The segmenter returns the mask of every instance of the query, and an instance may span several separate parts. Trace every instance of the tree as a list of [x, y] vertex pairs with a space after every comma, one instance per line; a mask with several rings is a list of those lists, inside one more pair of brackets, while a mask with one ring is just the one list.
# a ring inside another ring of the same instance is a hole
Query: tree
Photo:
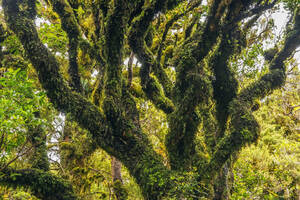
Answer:
[[[286, 76], [285, 62], [300, 44], [300, 10], [298, 1], [283, 1], [293, 11], [293, 20], [288, 24], [284, 41], [274, 53], [266, 56], [267, 60], [265, 64], [269, 70], [258, 79], [254, 80], [246, 87], [239, 90], [237, 81], [230, 65], [234, 57], [247, 47], [247, 33], [263, 13], [277, 5], [280, 1], [231, 1], [213, 0], [206, 5], [198, 1], [155, 0], [149, 1], [106, 0], [92, 1], [50, 0], [46, 2], [59, 16], [62, 29], [66, 32], [68, 40], [68, 74], [70, 78], [66, 80], [60, 71], [61, 64], [49, 48], [44, 45], [39, 36], [34, 20], [44, 2], [39, 2], [38, 6], [36, 0], [2, 0], [6, 22], [22, 44], [27, 56], [38, 75], [39, 80], [48, 97], [56, 109], [64, 113], [69, 113], [72, 119], [81, 127], [87, 130], [94, 144], [119, 160], [128, 170], [140, 187], [145, 199], [190, 199], [213, 198], [214, 194], [213, 186], [226, 162], [233, 162], [241, 148], [256, 141], [259, 135], [259, 125], [252, 114], [257, 108], [256, 101], [262, 99], [284, 84]], [[2, 170], [1, 183], [14, 186], [25, 186], [31, 188], [33, 193], [43, 199], [77, 199], [70, 185], [49, 172], [39, 169], [16, 170], [7, 168]], [[165, 145], [169, 163], [164, 163], [162, 158], [153, 148], [147, 134], [142, 130], [139, 120], [139, 111], [136, 106], [137, 98], [141, 98], [151, 101], [156, 107], [167, 115], [168, 131], [165, 137]], [[79, 62], [82, 55], [89, 56], [87, 60], [92, 61], [98, 73], [95, 86], [90, 95], [84, 88], [84, 84], [80, 79]], [[124, 70], [124, 59], [134, 54], [141, 66]]]

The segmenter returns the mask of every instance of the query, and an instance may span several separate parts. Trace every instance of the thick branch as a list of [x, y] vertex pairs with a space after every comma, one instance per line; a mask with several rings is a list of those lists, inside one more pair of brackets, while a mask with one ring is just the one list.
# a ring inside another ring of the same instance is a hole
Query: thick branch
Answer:
[[229, 8], [230, 8], [225, 19], [225, 24], [231, 24], [231, 29], [223, 30], [220, 43], [218, 48], [214, 54], [210, 64], [214, 72], [215, 80], [213, 83], [214, 93], [214, 98], [216, 101], [216, 117], [218, 121], [219, 125], [219, 129], [216, 136], [217, 140], [223, 136], [226, 129], [226, 123], [228, 116], [228, 105], [236, 95], [238, 87], [238, 83], [228, 65], [229, 60], [232, 55], [237, 54], [244, 48], [246, 47], [245, 37], [239, 27], [237, 22], [233, 21], [236, 17], [241, 11], [246, 9], [241, 2], [235, 1], [230, 4]]
[[124, 35], [125, 30], [126, 14], [126, 1], [118, 0], [114, 2], [114, 7], [108, 17], [107, 25], [106, 29], [107, 31], [105, 37], [106, 41], [105, 50], [107, 65], [107, 69], [106, 94], [109, 96], [113, 96], [117, 98], [121, 98], [122, 82], [122, 73], [121, 75], [122, 68], [121, 64], [122, 60], [122, 55]]
[[0, 171], [0, 185], [7, 186], [15, 188], [20, 187], [30, 188], [31, 192], [37, 197], [43, 200], [76, 200], [77, 198], [73, 191], [72, 186], [63, 180], [47, 172], [43, 172], [39, 170], [31, 169], [16, 170], [12, 169], [7, 169]]
[[80, 34], [80, 30], [78, 26], [76, 18], [72, 8], [66, 0], [50, 0], [53, 5], [54, 11], [57, 12], [60, 17], [62, 23], [62, 27], [65, 32], [66, 30], [69, 40], [69, 48], [68, 52], [69, 56], [69, 67], [68, 71], [71, 78], [71, 87], [76, 91], [80, 93], [83, 91], [82, 86], [80, 81], [80, 77], [78, 71], [78, 65], [77, 61], [78, 51], [78, 47]]
[[[217, 133], [216, 138], [222, 137], [224, 133], [226, 127], [225, 127], [228, 115], [228, 105], [236, 95], [237, 91], [238, 83], [228, 65], [228, 60], [230, 56], [234, 53], [234, 48], [233, 37], [227, 36], [223, 36], [221, 43], [218, 50], [215, 54], [211, 64], [214, 72], [215, 80], [213, 83], [214, 93], [214, 98], [216, 101], [216, 111], [217, 111], [216, 115], [219, 125], [219, 129]], [[213, 146], [215, 146], [211, 144]]]
[[197, 61], [192, 56], [194, 44], [186, 45], [186, 48], [181, 48], [178, 54], [178, 60], [175, 65], [178, 72], [176, 86], [174, 89], [174, 100], [176, 108], [174, 112], [168, 118], [170, 127], [168, 135], [166, 137], [166, 145], [172, 169], [181, 170], [191, 167], [191, 161], [195, 154], [195, 146], [194, 141], [201, 119], [195, 111], [196, 107], [206, 103], [208, 99], [212, 94], [211, 84], [208, 76], [200, 70], [194, 70], [197, 66]]

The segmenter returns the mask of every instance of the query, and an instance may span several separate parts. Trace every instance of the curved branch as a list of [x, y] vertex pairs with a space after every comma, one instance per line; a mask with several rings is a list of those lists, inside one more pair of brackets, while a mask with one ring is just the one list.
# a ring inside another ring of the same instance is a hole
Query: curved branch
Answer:
[[246, 88], [240, 92], [239, 96], [245, 99], [251, 104], [255, 99], [261, 99], [272, 92], [275, 89], [279, 88], [284, 84], [286, 76], [285, 71], [286, 71], [285, 67], [284, 62], [287, 58], [289, 58], [296, 49], [296, 48], [300, 46], [300, 9], [297, 9], [295, 12], [294, 22], [295, 21], [294, 29], [293, 29], [287, 33], [287, 37], [284, 44], [282, 50], [277, 53], [271, 62], [269, 67], [270, 71], [259, 79], [259, 80], [250, 85]]
[[252, 16], [262, 13], [262, 12], [267, 10], [273, 8], [279, 0], [275, 0], [272, 2], [267, 2], [266, 4], [262, 5], [258, 5], [254, 8], [248, 11], [241, 14], [234, 19], [235, 22], [237, 22]]
[[246, 31], [253, 25], [263, 12], [274, 7], [278, 1], [279, 0], [275, 0], [272, 2], [267, 2], [266, 4], [262, 5], [256, 5], [254, 9], [248, 10], [247, 7], [250, 3], [245, 6], [241, 7], [239, 12], [235, 12], [231, 17], [231, 20], [227, 21], [223, 26], [223, 31], [225, 32], [229, 32], [234, 28], [235, 24], [236, 24], [244, 19], [251, 17], [252, 17], [245, 25], [243, 29]]
[[237, 98], [231, 102], [229, 112], [231, 117], [231, 121], [229, 125], [229, 129], [227, 134], [219, 141], [212, 156], [210, 161], [206, 167], [202, 169], [202, 175], [209, 177], [216, 175], [233, 153], [238, 152], [246, 144], [252, 143], [258, 139], [259, 129], [259, 125], [252, 114], [251, 109], [244, 99], [240, 98]]
[[252, 114], [251, 109], [255, 99], [259, 99], [263, 98], [274, 90], [280, 87], [284, 84], [286, 75], [286, 70], [283, 62], [290, 56], [300, 44], [300, 9], [297, 9], [295, 13], [295, 25], [293, 30], [288, 33], [283, 49], [277, 54], [270, 64], [270, 72], [263, 76], [263, 77], [240, 92], [236, 98], [231, 102], [229, 111], [231, 118], [229, 133], [224, 136], [217, 145], [217, 148], [212, 157], [208, 165], [204, 170], [208, 170], [210, 175], [214, 175], [230, 157], [235, 152], [239, 151], [246, 143], [250, 143], [254, 141], [258, 138], [259, 126]]
[[177, 20], [184, 16], [187, 13], [198, 7], [202, 2], [202, 0], [198, 1], [189, 7], [188, 9], [181, 13], [177, 13], [166, 23], [165, 27], [160, 44], [157, 55], [157, 62], [160, 63], [162, 54], [162, 51], [164, 47], [164, 43], [166, 39], [167, 33], [168, 35], [169, 30]]
[[140, 16], [136, 17], [132, 23], [131, 27], [129, 31], [129, 44], [132, 50], [142, 65], [140, 72], [141, 81], [143, 89], [149, 99], [160, 109], [167, 113], [173, 112], [174, 106], [170, 99], [166, 97], [161, 85], [158, 82], [153, 76], [150, 76], [151, 68], [157, 67], [158, 63], [156, 63], [150, 50], [146, 47], [144, 39], [147, 31], [153, 18], [155, 13], [165, 8], [165, 4], [164, 1], [157, 0], [151, 2], [151, 4], [146, 7]]
[[210, 50], [213, 45], [215, 44], [220, 32], [220, 21], [230, 3], [231, 3], [231, 0], [227, 1], [218, 0], [214, 0], [211, 7], [210, 8], [209, 14], [205, 23], [204, 29], [202, 30], [198, 30], [198, 36], [196, 35], [198, 42], [196, 47], [193, 52], [193, 57], [199, 62], [204, 58], [206, 57]]

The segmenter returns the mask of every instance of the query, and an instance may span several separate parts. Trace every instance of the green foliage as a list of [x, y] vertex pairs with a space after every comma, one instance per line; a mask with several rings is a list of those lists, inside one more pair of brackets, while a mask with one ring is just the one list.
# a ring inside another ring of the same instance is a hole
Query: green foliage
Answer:
[[44, 44], [47, 44], [48, 48], [52, 51], [62, 53], [60, 54], [65, 55], [67, 51], [66, 47], [68, 43], [67, 37], [66, 33], [62, 30], [60, 24], [53, 24], [43, 23], [41, 27], [39, 29], [39, 34], [41, 35], [41, 39]]
[[300, 0], [282, 0], [282, 1], [284, 4], [285, 8], [286, 8], [293, 11], [294, 8], [298, 6], [300, 2], [298, 1]]
[[39, 111], [48, 105], [45, 93], [36, 89], [32, 80], [29, 79], [26, 74], [26, 71], [18, 69], [18, 70], [9, 70], [0, 78], [0, 124], [0, 132], [3, 139], [1, 145], [1, 155], [0, 157], [1, 161], [0, 163], [3, 164], [10, 158], [17, 149], [22, 147], [25, 143], [28, 129], [29, 126], [49, 126], [49, 122], [36, 117], [35, 113]]

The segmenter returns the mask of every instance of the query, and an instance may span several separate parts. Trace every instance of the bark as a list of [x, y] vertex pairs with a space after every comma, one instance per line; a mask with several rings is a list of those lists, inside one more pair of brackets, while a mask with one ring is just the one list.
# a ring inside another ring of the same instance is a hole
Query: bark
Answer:
[[118, 200], [123, 200], [127, 199], [127, 193], [124, 187], [123, 186], [123, 182], [121, 172], [121, 162], [116, 159], [115, 157], [111, 157], [111, 167], [112, 171], [113, 187], [113, 191], [117, 199]]
[[118, 180], [122, 183], [123, 181], [122, 182], [121, 169], [121, 162], [116, 159], [115, 157], [111, 157], [111, 162], [112, 174], [112, 178], [114, 182]]
[[[107, 117], [103, 115], [97, 107], [80, 95], [72, 91], [66, 84], [64, 80], [59, 73], [59, 65], [54, 57], [41, 42], [36, 31], [33, 21], [33, 13], [28, 18], [24, 17], [28, 11], [20, 11], [16, 1], [3, 1], [3, 6], [5, 13], [7, 22], [22, 43], [26, 52], [30, 60], [38, 73], [39, 79], [49, 98], [57, 109], [63, 112], [71, 113], [78, 124], [89, 131], [98, 145], [112, 155], [119, 159], [129, 170], [131, 174], [142, 187], [145, 197], [155, 199], [162, 195], [160, 191], [167, 191], [171, 184], [156, 184], [160, 181], [167, 182], [171, 180], [163, 177], [169, 177], [170, 173], [162, 163], [161, 158], [154, 151], [145, 135], [138, 129], [133, 131], [129, 122], [125, 122], [124, 116], [115, 116], [117, 107], [108, 103]], [[127, 128], [131, 130], [123, 132], [124, 128], [118, 129], [120, 124], [115, 125], [116, 122], [121, 123]], [[112, 25], [108, 25], [112, 27], [119, 27]], [[117, 84], [112, 81], [111, 84]], [[107, 118], [111, 123], [107, 122]], [[118, 52], [121, 49], [117, 48]]]
[[[26, 0], [21, 2], [17, 0], [2, 0], [7, 23], [10, 28], [17, 36], [23, 45], [29, 59], [36, 70], [41, 84], [55, 107], [60, 111], [71, 114], [73, 119], [83, 128], [87, 129], [96, 144], [121, 162], [129, 171], [141, 188], [145, 199], [178, 199], [191, 198], [196, 199], [201, 197], [212, 198], [212, 183], [230, 157], [247, 144], [256, 141], [259, 135], [259, 125], [252, 114], [252, 108], [255, 100], [263, 98], [277, 88], [283, 85], [285, 78], [285, 71], [284, 62], [300, 44], [300, 11], [295, 12], [295, 25], [293, 30], [288, 33], [283, 49], [278, 52], [270, 63], [269, 72], [260, 79], [238, 93], [235, 79], [227, 65], [228, 60], [232, 54], [237, 54], [232, 49], [228, 40], [238, 39], [237, 44], [243, 48], [243, 38], [233, 34], [240, 32], [238, 25], [239, 20], [252, 6], [256, 5], [256, 1], [229, 1], [215, 0], [211, 2], [207, 19], [202, 26], [198, 26], [195, 32], [178, 47], [174, 56], [174, 64], [176, 71], [176, 82], [170, 85], [165, 72], [146, 42], [146, 37], [150, 30], [152, 22], [158, 12], [165, 12], [177, 5], [180, 1], [173, 0], [165, 1], [159, 0], [145, 1], [143, 8], [140, 1], [115, 0], [108, 7], [108, 1], [103, 2], [105, 32], [103, 49], [105, 66], [103, 85], [93, 92], [100, 92], [104, 89], [102, 98], [94, 97], [94, 104], [69, 87], [59, 72], [59, 64], [55, 58], [40, 41], [33, 20], [36, 14], [33, 0]], [[141, 85], [146, 99], [151, 101], [156, 107], [168, 115], [169, 125], [169, 132], [166, 137], [166, 144], [171, 170], [164, 165], [161, 158], [153, 149], [146, 134], [142, 132], [139, 123], [139, 115], [135, 100], [126, 86], [122, 71], [122, 63], [125, 39], [141, 64], [140, 75]], [[196, 151], [196, 134], [202, 121], [206, 122], [210, 120], [205, 118], [212, 115], [200, 113], [210, 106], [212, 101], [217, 103], [217, 110], [218, 132], [205, 132], [205, 138], [210, 141], [205, 141], [210, 147], [209, 151], [210, 155], [205, 157]], [[213, 58], [209, 67], [205, 67], [204, 63], [208, 57]], [[215, 74], [216, 81], [212, 83], [209, 74]], [[27, 185], [32, 186], [38, 180], [32, 179]], [[15, 185], [26, 185], [23, 181], [15, 181]], [[216, 134], [215, 140], [211, 142], [212, 134]], [[21, 3], [27, 6], [19, 9]], [[224, 28], [231, 23], [231, 29]], [[222, 94], [227, 98], [222, 102]], [[29, 177], [26, 173], [19, 177]], [[35, 177], [44, 175], [38, 173]]]
[[[30, 163], [32, 166], [32, 168], [39, 169], [45, 171], [49, 171], [50, 167], [50, 164], [48, 159], [46, 141], [46, 137], [47, 137], [45, 132], [42, 128], [40, 124], [39, 126], [35, 127], [30, 126], [28, 129], [29, 133], [29, 140], [32, 145], [33, 149], [33, 151], [29, 159]], [[36, 117], [40, 117], [39, 114], [39, 112], [35, 113]]]
[[67, 0], [51, 0], [50, 2], [52, 3], [54, 11], [57, 12], [60, 17], [62, 23], [62, 27], [64, 31], [66, 31], [67, 34], [69, 39], [69, 49], [68, 53], [69, 57], [69, 65], [68, 72], [70, 76], [71, 82], [70, 80], [70, 85], [72, 89], [80, 93], [84, 92], [83, 91], [78, 70], [78, 64], [77, 59], [78, 53], [78, 49], [80, 34], [80, 29], [77, 23], [76, 18], [71, 6], [70, 5]]
[[5, 169], [0, 172], [1, 176], [0, 177], [0, 184], [5, 186], [9, 186], [15, 188], [22, 186], [26, 188], [30, 188], [31, 191], [35, 196], [44, 200], [76, 200], [77, 198], [70, 184], [69, 184], [62, 179], [55, 176], [50, 173], [35, 169], [27, 169], [19, 170], [9, 169]]

